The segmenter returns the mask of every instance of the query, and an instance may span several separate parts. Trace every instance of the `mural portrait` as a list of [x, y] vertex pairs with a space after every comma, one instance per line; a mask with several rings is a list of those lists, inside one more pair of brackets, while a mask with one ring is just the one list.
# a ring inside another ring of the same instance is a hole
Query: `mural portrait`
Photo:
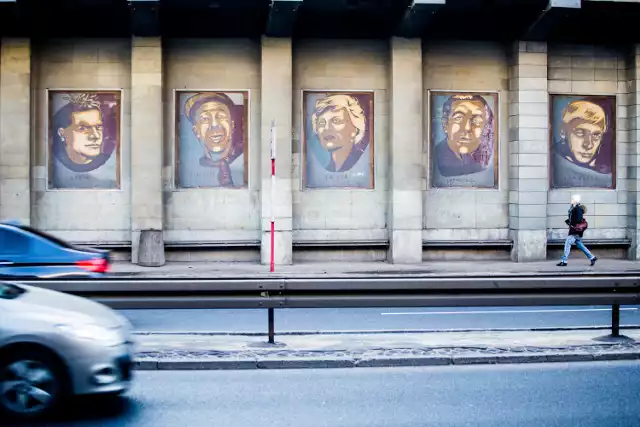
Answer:
[[50, 189], [118, 189], [120, 185], [120, 136], [121, 91], [63, 91], [49, 90], [48, 95], [48, 152], [49, 172], [48, 181]]
[[551, 95], [551, 188], [585, 187], [590, 188], [615, 188], [615, 118], [616, 96], [595, 96]]
[[491, 93], [430, 92], [430, 105], [431, 123], [430, 127], [432, 186], [438, 188], [498, 188], [498, 158], [499, 154], [498, 143], [498, 94]]
[[248, 180], [247, 156], [248, 138], [248, 114], [249, 96], [248, 92], [231, 91], [219, 92], [182, 92], [176, 92], [176, 172], [177, 186], [183, 188], [242, 188], [247, 186]]
[[373, 120], [373, 93], [316, 92], [306, 91], [303, 94], [303, 132], [304, 178], [305, 186], [309, 188], [365, 188], [370, 189], [374, 187], [373, 161], [374, 157], [373, 136], [374, 125]]

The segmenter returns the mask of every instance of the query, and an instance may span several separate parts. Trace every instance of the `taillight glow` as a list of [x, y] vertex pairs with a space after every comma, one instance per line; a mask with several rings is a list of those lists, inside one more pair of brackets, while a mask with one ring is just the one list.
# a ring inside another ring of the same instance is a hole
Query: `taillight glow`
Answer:
[[97, 273], [107, 273], [109, 266], [108, 260], [103, 258], [93, 258], [95, 259], [84, 260], [76, 262], [76, 265], [80, 268], [87, 271]]

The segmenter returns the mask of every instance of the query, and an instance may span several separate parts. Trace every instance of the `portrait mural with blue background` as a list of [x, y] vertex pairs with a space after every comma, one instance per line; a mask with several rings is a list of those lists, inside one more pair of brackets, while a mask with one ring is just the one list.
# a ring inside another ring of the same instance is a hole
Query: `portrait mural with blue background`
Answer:
[[304, 172], [303, 176], [305, 188], [357, 188], [370, 189], [374, 188], [374, 94], [370, 92], [337, 92], [303, 91], [303, 143]]
[[182, 188], [245, 188], [248, 184], [247, 156], [248, 152], [248, 123], [249, 93], [245, 91], [210, 91], [205, 92], [185, 91], [176, 91], [176, 117], [175, 130], [176, 152], [175, 166], [176, 186]]
[[551, 188], [615, 188], [616, 125], [616, 96], [607, 96], [551, 95], [550, 115], [551, 125]]
[[430, 91], [431, 186], [435, 188], [498, 188], [498, 161], [499, 153], [498, 142], [499, 98], [497, 93], [463, 92], [448, 92]]
[[120, 189], [120, 155], [121, 91], [48, 90], [48, 189]]

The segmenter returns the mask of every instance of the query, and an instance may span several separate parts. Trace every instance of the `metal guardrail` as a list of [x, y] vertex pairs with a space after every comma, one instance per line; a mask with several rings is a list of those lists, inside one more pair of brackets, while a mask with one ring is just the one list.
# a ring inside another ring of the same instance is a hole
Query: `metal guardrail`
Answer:
[[640, 304], [640, 274], [615, 274], [517, 275], [505, 276], [455, 276], [441, 277], [394, 275], [371, 277], [361, 276], [309, 277], [223, 278], [132, 279], [126, 278], [47, 280], [22, 280], [21, 283], [69, 293], [90, 298], [117, 309], [161, 308], [165, 309], [186, 308], [269, 309], [269, 341], [273, 342], [275, 333], [274, 308], [345, 308], [368, 307], [456, 307], [479, 306], [612, 305], [612, 336], [619, 336], [620, 306]]

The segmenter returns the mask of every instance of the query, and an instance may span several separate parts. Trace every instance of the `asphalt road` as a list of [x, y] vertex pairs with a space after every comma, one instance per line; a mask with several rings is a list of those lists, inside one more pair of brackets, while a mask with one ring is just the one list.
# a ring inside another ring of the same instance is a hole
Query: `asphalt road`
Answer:
[[111, 401], [94, 401], [90, 404], [77, 404], [65, 422], [40, 424], [59, 427], [172, 427], [180, 426], [205, 427], [215, 426], [238, 427], [284, 426], [308, 427], [414, 427], [637, 427], [640, 414], [640, 362], [597, 362], [593, 363], [415, 368], [379, 368], [265, 371], [204, 371], [142, 372], [137, 375], [137, 383], [127, 400]]
[[[607, 326], [611, 324], [611, 307], [494, 307], [472, 308], [407, 308], [319, 309], [284, 309], [276, 311], [276, 332], [358, 331], [477, 329], [564, 327]], [[265, 332], [267, 327], [267, 310], [221, 310], [187, 309], [183, 310], [125, 310], [121, 311], [139, 331], [236, 332]], [[640, 325], [640, 306], [624, 306], [621, 313], [621, 325]]]

